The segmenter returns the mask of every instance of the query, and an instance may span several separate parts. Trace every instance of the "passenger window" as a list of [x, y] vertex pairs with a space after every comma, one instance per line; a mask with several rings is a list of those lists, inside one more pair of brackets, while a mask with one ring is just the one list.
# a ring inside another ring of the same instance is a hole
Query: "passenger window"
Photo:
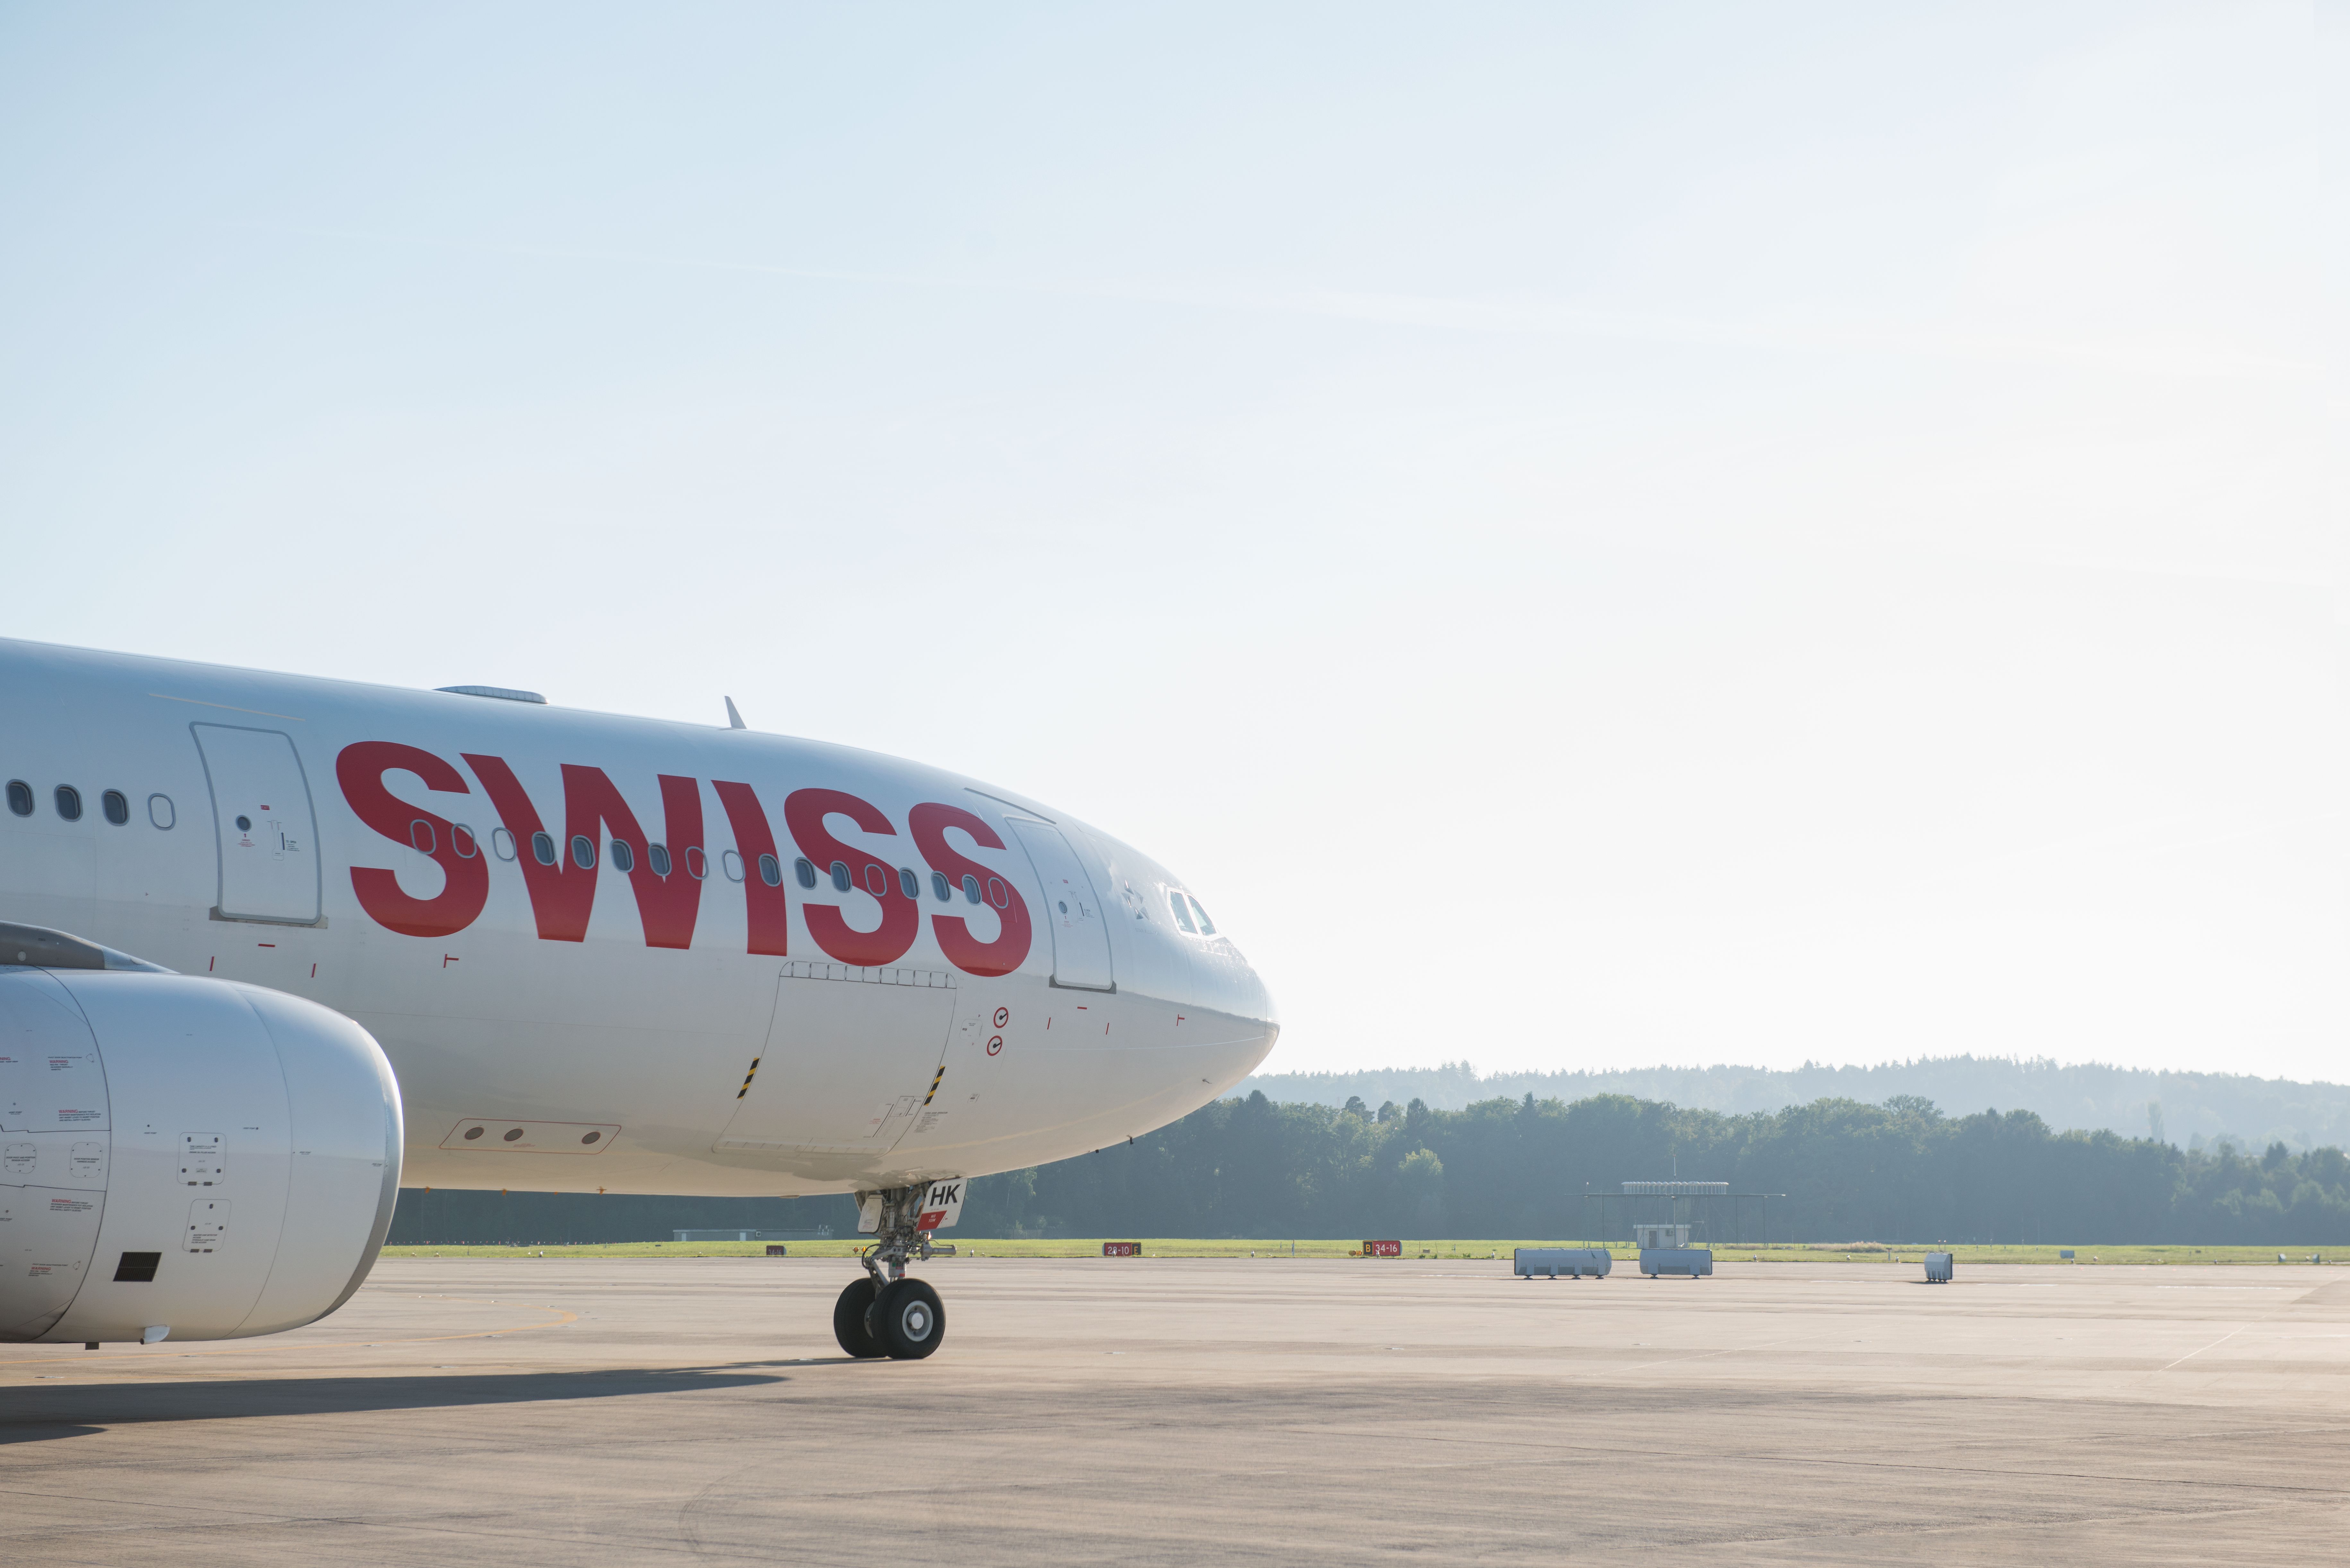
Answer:
[[1216, 928], [1205, 910], [1196, 898], [1190, 899], [1191, 909], [1198, 920], [1202, 935], [1216, 935]]
[[176, 816], [174, 805], [168, 796], [161, 794], [153, 794], [148, 798], [148, 806], [151, 821], [158, 830], [169, 830], [175, 826]]
[[611, 841], [609, 848], [609, 858], [616, 870], [623, 874], [632, 873], [634, 867], [634, 854], [630, 846], [624, 841], [615, 839]]
[[515, 841], [511, 833], [502, 826], [494, 830], [492, 837], [493, 853], [501, 860], [510, 862], [515, 859]]
[[743, 859], [735, 850], [727, 850], [722, 855], [722, 868], [726, 879], [738, 883], [744, 881]]
[[656, 876], [666, 877], [671, 874], [672, 864], [671, 855], [665, 846], [656, 843], [648, 846], [647, 856], [650, 867]]
[[951, 898], [951, 888], [944, 875], [934, 871], [931, 875], [932, 888], [936, 898], [941, 902], [950, 902]]
[[1199, 934], [1189, 914], [1184, 896], [1179, 891], [1170, 891], [1170, 904], [1175, 922], [1181, 930], [1192, 934]]
[[532, 835], [532, 845], [535, 857], [542, 866], [554, 867], [558, 862], [555, 845], [551, 836], [542, 830]]
[[976, 876], [968, 874], [962, 878], [962, 888], [968, 904], [977, 905], [983, 903], [983, 896], [980, 883]]
[[912, 869], [900, 867], [899, 873], [899, 878], [901, 894], [910, 900], [920, 900], [920, 878]]
[[432, 824], [425, 819], [416, 819], [411, 822], [410, 836], [412, 846], [421, 853], [429, 857], [437, 851], [437, 835]]
[[452, 824], [451, 828], [452, 846], [459, 858], [465, 859], [475, 858], [478, 854], [478, 843], [473, 831], [468, 826], [462, 824]]
[[999, 878], [989, 877], [987, 884], [987, 898], [990, 905], [1000, 910], [1008, 909], [1011, 899], [1008, 888]]
[[17, 780], [9, 782], [6, 788], [9, 808], [16, 815], [22, 816], [30, 816], [36, 808], [32, 788], [25, 781]]
[[69, 785], [59, 784], [54, 791], [54, 798], [57, 815], [68, 821], [78, 821], [82, 815], [82, 803], [78, 791]]
[[852, 889], [852, 883], [848, 867], [844, 862], [837, 861], [832, 864], [830, 870], [831, 880], [837, 890], [844, 893]]
[[705, 852], [700, 846], [689, 846], [685, 852], [686, 869], [689, 876], [698, 880], [707, 878], [707, 860]]
[[130, 812], [127, 797], [120, 790], [107, 790], [101, 796], [102, 810], [106, 820], [111, 825], [123, 826], [129, 821]]
[[795, 875], [799, 886], [806, 889], [812, 889], [816, 887], [818, 879], [817, 874], [812, 863], [803, 856], [795, 861]]
[[758, 858], [758, 867], [762, 881], [770, 888], [781, 886], [783, 878], [782, 870], [777, 857], [771, 854], [762, 854]]
[[572, 837], [570, 846], [572, 858], [576, 866], [582, 870], [593, 870], [597, 860], [596, 844], [583, 834]]

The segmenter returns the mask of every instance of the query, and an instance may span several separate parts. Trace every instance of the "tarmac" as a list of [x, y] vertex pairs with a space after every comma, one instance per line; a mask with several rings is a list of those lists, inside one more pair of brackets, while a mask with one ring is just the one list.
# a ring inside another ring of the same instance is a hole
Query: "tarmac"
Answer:
[[0, 1558], [12, 1564], [806, 1563], [1219, 1563], [1538, 1562], [1625, 1556], [1684, 1563], [2345, 1563], [2350, 1548], [2350, 1272], [2314, 1267], [1982, 1267], [1929, 1287], [1916, 1264], [1721, 1265], [1711, 1280], [1514, 1281], [1504, 1263], [1407, 1260], [958, 1260], [921, 1267], [945, 1298], [948, 1340], [927, 1362], [852, 1363], [831, 1342], [828, 1309], [851, 1268], [838, 1260], [390, 1260], [334, 1318], [268, 1340], [103, 1348], [0, 1345]]

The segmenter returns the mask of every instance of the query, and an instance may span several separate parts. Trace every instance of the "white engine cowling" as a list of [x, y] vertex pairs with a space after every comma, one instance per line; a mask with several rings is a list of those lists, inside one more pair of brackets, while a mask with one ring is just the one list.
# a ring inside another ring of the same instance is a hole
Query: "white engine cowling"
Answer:
[[357, 1023], [317, 1004], [261, 987], [90, 962], [106, 950], [46, 931], [38, 952], [0, 940], [0, 1341], [83, 1342], [234, 1338], [277, 1332], [309, 1323], [338, 1308], [367, 1276], [392, 1219], [403, 1135], [398, 1085], [379, 1044]]

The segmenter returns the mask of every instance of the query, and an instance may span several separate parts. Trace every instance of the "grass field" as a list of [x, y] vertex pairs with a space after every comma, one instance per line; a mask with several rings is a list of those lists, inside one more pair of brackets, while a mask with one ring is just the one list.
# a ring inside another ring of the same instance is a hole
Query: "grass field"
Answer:
[[[2074, 1260], [2062, 1259], [2058, 1245], [1950, 1245], [1960, 1264], [2066, 1263], [2081, 1266], [2175, 1264], [2275, 1265], [2280, 1248], [2094, 1245], [2077, 1244]], [[384, 1256], [505, 1259], [529, 1257], [603, 1259], [763, 1256], [766, 1242], [699, 1241], [532, 1246], [386, 1246]], [[1754, 1262], [1856, 1267], [1918, 1266], [1927, 1247], [1862, 1244], [1785, 1244], [1715, 1247], [1716, 1262]], [[1344, 1262], [1360, 1247], [1360, 1241], [1279, 1241], [1141, 1238], [1145, 1258], [1317, 1258]], [[951, 1241], [961, 1254], [1003, 1258], [1068, 1258], [1101, 1256], [1101, 1240], [994, 1240], [957, 1236]], [[1516, 1247], [1594, 1244], [1547, 1240], [1404, 1241], [1404, 1259], [1507, 1259]], [[847, 1259], [860, 1250], [862, 1240], [785, 1242], [790, 1257]], [[2303, 1246], [2282, 1249], [2285, 1260], [2297, 1264], [2337, 1261], [2325, 1248]], [[1637, 1258], [1637, 1250], [1621, 1244], [1610, 1248], [1614, 1258], [1628, 1263]], [[2340, 1260], [2350, 1264], [2350, 1249], [2342, 1250]]]

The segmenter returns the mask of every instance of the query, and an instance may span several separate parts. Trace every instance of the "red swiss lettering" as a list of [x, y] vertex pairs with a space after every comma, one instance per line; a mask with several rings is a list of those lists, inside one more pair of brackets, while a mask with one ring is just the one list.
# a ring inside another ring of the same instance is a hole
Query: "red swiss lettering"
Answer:
[[471, 794], [463, 776], [442, 758], [416, 747], [391, 742], [363, 742], [344, 747], [336, 759], [336, 776], [348, 805], [366, 826], [389, 840], [425, 852], [443, 872], [443, 888], [434, 898], [420, 899], [402, 892], [391, 869], [354, 866], [349, 870], [354, 891], [363, 909], [380, 924], [399, 934], [438, 939], [462, 930], [478, 917], [487, 899], [488, 876], [485, 860], [477, 854], [464, 857], [455, 826], [445, 817], [398, 799], [382, 784], [385, 773], [400, 770], [416, 775], [431, 792]]
[[962, 831], [979, 846], [999, 850], [1006, 847], [999, 836], [983, 819], [966, 810], [935, 802], [914, 805], [910, 815], [910, 829], [922, 856], [933, 870], [945, 874], [951, 883], [960, 884], [966, 876], [978, 877], [983, 885], [1002, 887], [1008, 895], [1008, 904], [998, 910], [1000, 932], [992, 943], [976, 940], [962, 916], [932, 914], [933, 932], [947, 958], [965, 971], [981, 976], [998, 976], [1016, 971], [1029, 952], [1033, 935], [1029, 914], [1017, 888], [986, 867], [951, 848], [944, 835], [950, 827]]
[[[536, 853], [536, 840], [545, 830], [537, 812], [507, 763], [499, 757], [463, 753], [515, 839], [539, 937], [550, 940], [584, 941], [592, 909], [607, 826], [612, 843], [627, 845], [630, 854], [629, 879], [648, 947], [690, 948], [702, 885], [687, 871], [688, 856], [702, 846], [702, 818], [698, 783], [690, 777], [659, 775], [671, 867], [666, 876], [652, 867], [650, 840], [624, 799], [601, 769], [564, 763], [565, 833], [551, 844], [554, 864], [546, 864]], [[595, 859], [584, 869], [577, 864], [571, 840], [585, 838]]]
[[795, 791], [785, 800], [785, 825], [802, 852], [822, 870], [838, 861], [847, 866], [853, 886], [873, 890], [882, 916], [878, 929], [861, 932], [849, 926], [837, 908], [803, 898], [804, 915], [811, 936], [828, 955], [844, 963], [868, 967], [893, 963], [910, 949], [920, 928], [919, 906], [902, 892], [897, 872], [867, 851], [851, 847], [834, 837], [825, 824], [828, 815], [846, 815], [865, 832], [895, 836], [896, 831], [880, 810], [858, 796], [836, 790], [812, 788]]
[[[782, 956], [788, 953], [788, 900], [770, 823], [753, 788], [747, 784], [715, 780], [712, 784], [726, 813], [742, 864], [748, 934], [746, 950], [750, 954]], [[771, 867], [776, 878], [772, 884], [766, 879]]]

